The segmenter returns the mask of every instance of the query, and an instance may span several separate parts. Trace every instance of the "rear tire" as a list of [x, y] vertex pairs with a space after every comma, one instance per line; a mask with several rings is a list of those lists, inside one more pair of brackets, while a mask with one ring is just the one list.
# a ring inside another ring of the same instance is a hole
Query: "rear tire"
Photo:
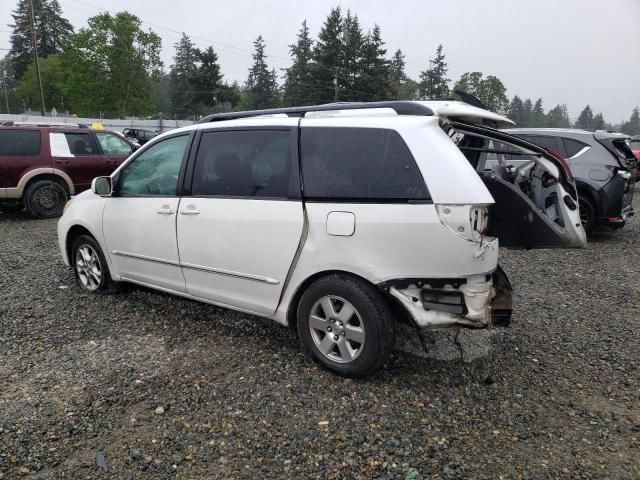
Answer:
[[103, 253], [99, 245], [95, 239], [88, 235], [80, 235], [74, 242], [71, 254], [69, 261], [72, 266], [78, 286], [83, 290], [90, 293], [115, 293], [120, 290], [120, 286], [119, 282], [114, 282], [111, 278], [107, 263]]
[[596, 208], [592, 200], [584, 196], [580, 196], [579, 199], [580, 217], [582, 225], [587, 235], [591, 235], [596, 226], [597, 220], [597, 213]]
[[40, 180], [34, 182], [27, 187], [24, 196], [25, 206], [29, 214], [34, 217], [42, 219], [58, 217], [62, 215], [68, 196], [66, 190], [59, 184], [52, 180]]
[[297, 324], [299, 336], [305, 353], [324, 367], [340, 375], [351, 377], [360, 377], [368, 375], [381, 367], [388, 357], [394, 344], [395, 334], [391, 312], [381, 293], [365, 281], [343, 274], [335, 274], [317, 280], [304, 293], [300, 301], [297, 314], [298, 320]]

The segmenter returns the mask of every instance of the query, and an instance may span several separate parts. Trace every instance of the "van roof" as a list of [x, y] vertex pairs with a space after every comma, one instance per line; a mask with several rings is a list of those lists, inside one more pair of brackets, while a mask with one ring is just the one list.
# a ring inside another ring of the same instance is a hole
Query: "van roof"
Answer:
[[407, 116], [435, 116], [473, 123], [480, 123], [495, 127], [508, 127], [516, 125], [510, 119], [498, 114], [463, 102], [452, 100], [443, 100], [421, 101], [351, 102], [295, 107], [215, 114], [204, 117], [198, 123], [206, 123], [251, 118], [261, 118], [277, 116], [297, 117], [314, 116], [333, 116], [338, 115], [342, 117], [357, 116], [378, 116], [382, 115]]

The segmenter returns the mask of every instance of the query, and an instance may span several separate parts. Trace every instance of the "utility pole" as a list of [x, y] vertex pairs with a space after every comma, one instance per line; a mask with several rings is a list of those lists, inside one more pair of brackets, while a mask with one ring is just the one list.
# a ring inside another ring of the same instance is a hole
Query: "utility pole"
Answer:
[[30, 0], [31, 18], [32, 40], [34, 52], [35, 59], [36, 73], [39, 91], [40, 97], [40, 101], [41, 113], [43, 117], [46, 115], [46, 111], [43, 92], [41, 76], [38, 56], [37, 47], [37, 41], [35, 27], [35, 17], [34, 13], [33, 0]]
[[338, 103], [338, 88], [337, 69], [333, 80], [334, 88], [334, 102]]
[[5, 101], [6, 109], [6, 113], [9, 114], [9, 106], [7, 88], [6, 81], [7, 83], [7, 78], [6, 73], [4, 70], [4, 66], [0, 67], [0, 73], [3, 85]]

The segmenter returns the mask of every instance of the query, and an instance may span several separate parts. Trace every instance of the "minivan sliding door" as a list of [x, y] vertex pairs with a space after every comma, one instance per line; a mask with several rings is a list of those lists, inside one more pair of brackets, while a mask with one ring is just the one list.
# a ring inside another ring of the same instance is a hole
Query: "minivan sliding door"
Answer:
[[268, 316], [275, 311], [290, 267], [293, 261], [302, 235], [304, 219], [300, 192], [297, 155], [297, 128], [252, 128], [247, 129], [223, 129], [202, 132], [195, 160], [187, 177], [187, 191], [180, 204], [177, 221], [177, 232], [180, 260], [189, 294], [222, 305]]

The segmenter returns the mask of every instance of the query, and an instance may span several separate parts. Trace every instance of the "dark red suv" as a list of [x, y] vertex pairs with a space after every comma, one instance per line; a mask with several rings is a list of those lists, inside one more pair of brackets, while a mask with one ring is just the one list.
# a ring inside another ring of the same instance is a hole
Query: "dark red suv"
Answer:
[[81, 126], [27, 125], [0, 127], [0, 211], [15, 211], [24, 208], [35, 218], [49, 218], [61, 215], [65, 204], [69, 197], [89, 188], [94, 177], [110, 175], [136, 148], [122, 136], [110, 131], [85, 128]]

